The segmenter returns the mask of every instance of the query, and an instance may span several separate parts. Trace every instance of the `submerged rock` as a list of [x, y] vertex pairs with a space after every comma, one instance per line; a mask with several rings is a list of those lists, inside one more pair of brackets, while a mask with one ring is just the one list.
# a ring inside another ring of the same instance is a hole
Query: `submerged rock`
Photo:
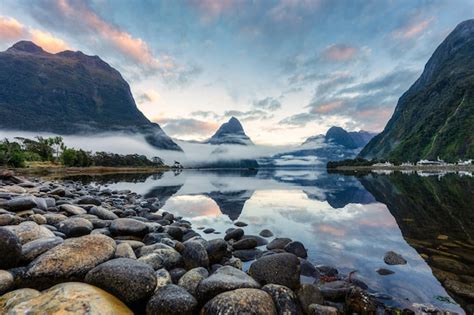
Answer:
[[295, 255], [288, 253], [282, 253], [280, 254], [275, 254], [261, 257], [250, 265], [249, 273], [253, 278], [263, 285], [268, 284], [278, 284], [283, 285], [291, 289], [297, 289], [300, 284], [300, 263], [298, 259]]
[[323, 296], [319, 288], [314, 285], [310, 284], [302, 284], [300, 288], [298, 289], [297, 293], [297, 297], [302, 308], [305, 314], [310, 314], [309, 308], [311, 304], [322, 304], [324, 301]]
[[291, 239], [287, 238], [276, 238], [270, 242], [267, 246], [268, 251], [269, 250], [280, 249], [284, 249], [286, 245], [292, 241]]
[[266, 229], [262, 230], [259, 234], [260, 236], [268, 238], [269, 237], [270, 237], [274, 236], [273, 232], [269, 231], [271, 230]]
[[262, 290], [268, 293], [272, 298], [277, 310], [277, 315], [296, 315], [298, 314], [297, 310], [297, 306], [296, 297], [293, 291], [285, 286], [273, 284], [268, 284], [264, 286], [263, 285]]
[[201, 312], [202, 315], [229, 314], [266, 314], [270, 315], [277, 314], [273, 301], [270, 295], [264, 291], [257, 289], [237, 289], [232, 291], [221, 293], [205, 304], [205, 305]]
[[384, 258], [384, 262], [389, 265], [403, 265], [407, 263], [407, 261], [399, 254], [392, 251], [388, 251], [390, 252], [385, 253]]

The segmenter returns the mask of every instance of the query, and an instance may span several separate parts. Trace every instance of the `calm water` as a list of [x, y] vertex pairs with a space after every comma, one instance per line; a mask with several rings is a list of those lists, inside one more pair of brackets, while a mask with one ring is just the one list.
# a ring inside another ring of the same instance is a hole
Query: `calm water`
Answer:
[[[446, 276], [467, 285], [473, 284], [474, 274], [474, 177], [451, 174], [445, 176], [392, 173], [354, 176], [328, 173], [324, 170], [277, 170], [253, 172], [219, 172], [185, 171], [178, 173], [169, 172], [152, 175], [120, 175], [79, 178], [95, 185], [106, 185], [114, 189], [129, 189], [148, 197], [157, 197], [161, 200], [162, 210], [169, 211], [191, 221], [194, 227], [212, 227], [222, 233], [237, 220], [247, 222], [246, 234], [258, 234], [263, 229], [270, 229], [276, 236], [287, 237], [303, 242], [308, 249], [309, 259], [312, 263], [335, 266], [344, 273], [357, 270], [357, 277], [369, 285], [371, 290], [390, 296], [385, 302], [390, 305], [417, 307], [417, 303], [463, 313], [458, 304], [465, 305], [473, 302], [454, 292], [448, 293], [445, 287]], [[404, 255], [409, 264], [400, 266], [386, 266], [382, 258], [389, 249]], [[375, 270], [383, 267], [393, 270], [395, 274], [387, 276], [379, 276]], [[217, 236], [203, 234], [206, 239]]]

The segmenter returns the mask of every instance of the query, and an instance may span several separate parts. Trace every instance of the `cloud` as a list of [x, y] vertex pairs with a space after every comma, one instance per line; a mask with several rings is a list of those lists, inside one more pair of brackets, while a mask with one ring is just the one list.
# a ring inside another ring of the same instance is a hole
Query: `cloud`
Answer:
[[149, 90], [138, 95], [137, 100], [136, 98], [137, 103], [141, 104], [144, 103], [153, 103], [159, 100], [160, 99], [160, 95], [157, 92], [153, 90]]
[[30, 40], [41, 47], [45, 50], [52, 53], [56, 53], [68, 49], [69, 45], [64, 41], [56, 37], [50, 33], [41, 30], [28, 27], [24, 25], [14, 18], [8, 17], [0, 16], [0, 40], [7, 41]]
[[311, 110], [312, 113], [326, 114], [327, 113], [333, 112], [341, 108], [344, 104], [345, 103], [341, 100], [337, 100], [326, 103], [320, 104], [318, 105], [320, 106], [314, 107]]
[[325, 60], [337, 62], [343, 62], [355, 59], [358, 55], [359, 50], [357, 47], [342, 43], [340, 44], [334, 44], [329, 46], [323, 50], [322, 55]]
[[191, 113], [191, 116], [198, 116], [204, 118], [210, 118], [217, 119], [221, 116], [212, 111], [195, 111]]
[[201, 15], [201, 19], [203, 23], [208, 23], [216, 19], [226, 12], [229, 12], [240, 2], [232, 0], [191, 0], [190, 3], [200, 11]]
[[253, 106], [256, 108], [272, 111], [274, 111], [280, 109], [281, 107], [282, 106], [280, 101], [279, 100], [272, 97], [266, 97], [266, 98], [258, 100], [256, 100], [253, 102]]
[[396, 39], [405, 40], [410, 40], [415, 39], [421, 36], [428, 28], [434, 20], [433, 16], [432, 17], [420, 19], [418, 18], [412, 18], [407, 21], [392, 32], [392, 36]]
[[155, 121], [159, 123], [166, 133], [172, 137], [190, 137], [194, 138], [197, 136], [208, 136], [214, 132], [219, 127], [219, 123], [213, 122], [203, 121], [192, 118], [160, 118]]
[[237, 110], [233, 110], [225, 111], [223, 116], [225, 117], [229, 117], [234, 116], [238, 118], [243, 121], [253, 121], [258, 120], [269, 119], [273, 118], [273, 115], [265, 111], [257, 109], [254, 110], [244, 111]]

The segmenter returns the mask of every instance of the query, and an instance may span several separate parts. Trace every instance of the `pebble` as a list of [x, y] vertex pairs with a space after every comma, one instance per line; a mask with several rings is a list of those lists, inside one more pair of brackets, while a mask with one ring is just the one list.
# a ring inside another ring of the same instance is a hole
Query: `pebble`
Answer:
[[384, 258], [384, 262], [389, 265], [403, 265], [407, 263], [407, 261], [399, 254], [392, 251], [388, 251], [390, 252], [385, 253]]
[[271, 233], [271, 231], [267, 229], [263, 229], [259, 234], [260, 236], [268, 238], [271, 237], [275, 236], [274, 235], [272, 231]]

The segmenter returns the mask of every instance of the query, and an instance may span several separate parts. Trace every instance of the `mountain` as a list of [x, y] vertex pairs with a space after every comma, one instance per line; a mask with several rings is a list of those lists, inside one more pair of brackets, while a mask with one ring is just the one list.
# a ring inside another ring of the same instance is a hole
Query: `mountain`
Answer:
[[158, 124], [150, 122], [137, 108], [128, 84], [118, 71], [97, 56], [88, 56], [79, 51], [65, 51], [55, 54], [48, 53], [30, 41], [20, 41], [5, 51], [0, 53], [0, 128], [18, 131], [49, 132], [62, 135], [83, 134], [94, 134], [106, 132], [120, 132], [143, 135], [148, 142], [156, 148], [174, 150], [182, 149], [165, 134]]
[[246, 135], [244, 130], [239, 120], [235, 117], [231, 117], [229, 121], [223, 124], [216, 132], [207, 142], [214, 145], [225, 144], [250, 145], [254, 145], [250, 138]]
[[336, 161], [346, 159], [355, 158], [360, 151], [369, 141], [376, 134], [365, 131], [349, 132], [340, 127], [333, 126], [329, 128], [325, 135], [318, 135], [307, 138], [300, 147], [288, 152], [277, 154], [269, 158], [263, 158], [258, 160], [259, 165], [263, 167], [306, 167], [323, 166], [329, 161]]
[[395, 159], [402, 161], [415, 161], [421, 159], [435, 159], [439, 157], [449, 161], [474, 158], [474, 20], [468, 20], [459, 24], [447, 37], [435, 51], [425, 66], [423, 73], [409, 89], [400, 98], [393, 115], [387, 124], [383, 132], [370, 141], [360, 154], [362, 158]]

